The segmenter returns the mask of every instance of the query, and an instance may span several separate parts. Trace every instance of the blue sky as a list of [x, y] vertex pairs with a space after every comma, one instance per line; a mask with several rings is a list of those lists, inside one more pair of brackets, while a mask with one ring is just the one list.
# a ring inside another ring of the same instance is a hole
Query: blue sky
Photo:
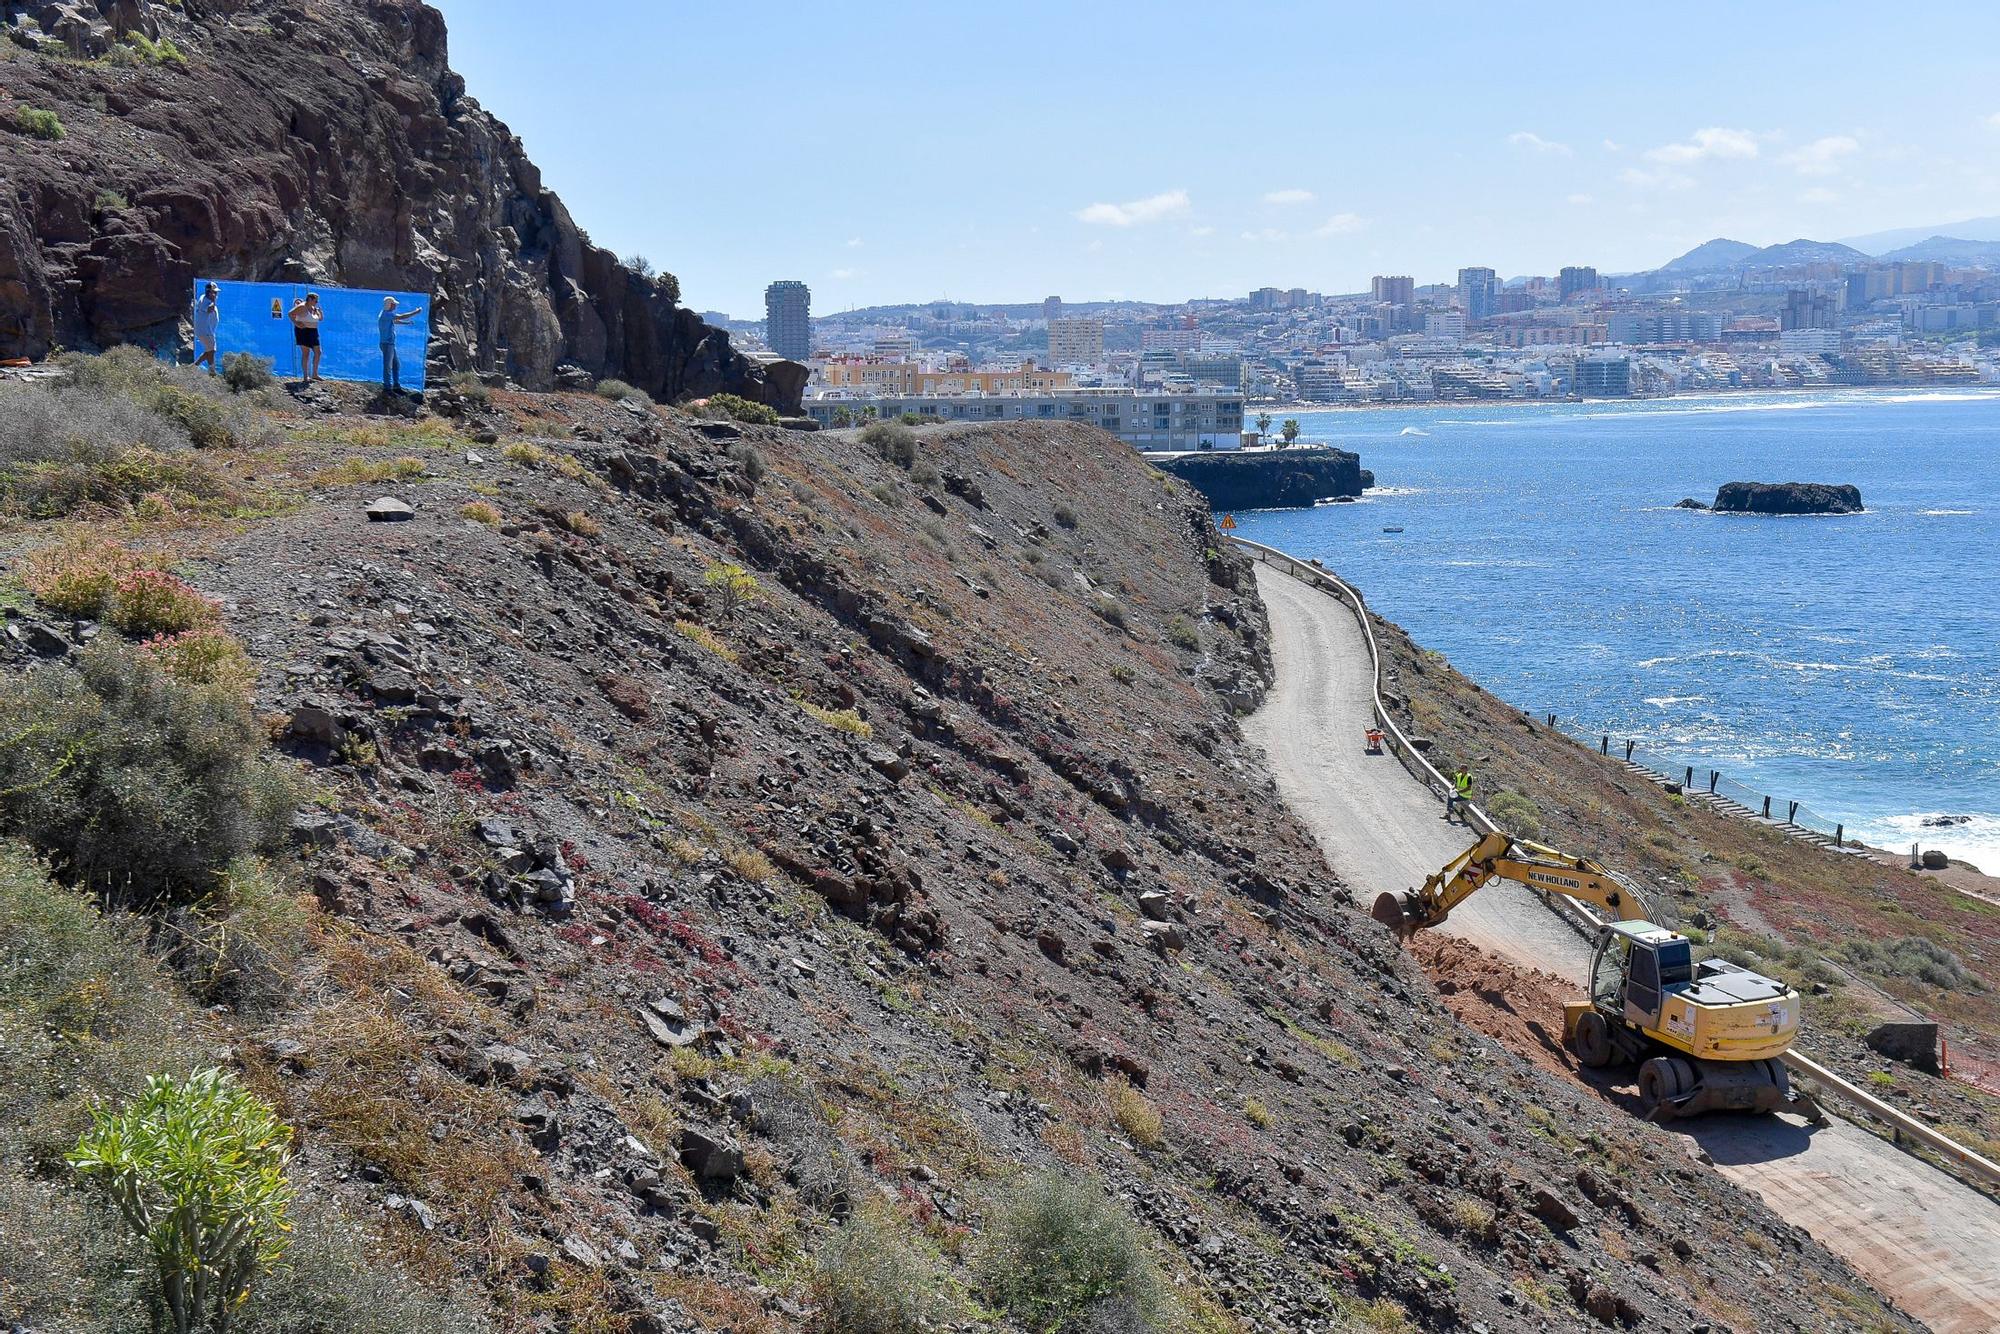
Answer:
[[784, 276], [810, 283], [816, 314], [856, 305], [948, 297], [981, 302], [1235, 295], [1264, 284], [1351, 292], [1380, 271], [1446, 281], [1461, 264], [1489, 264], [1506, 276], [1592, 262], [1606, 271], [1650, 267], [1718, 234], [1756, 243], [1839, 236], [2000, 213], [2000, 4], [1595, 4], [1053, 4], [692, 4], [662, 0], [528, 0], [437, 0], [450, 21], [452, 59], [478, 100], [509, 123], [578, 220], [601, 243], [679, 274], [687, 305], [756, 316], [765, 283]]

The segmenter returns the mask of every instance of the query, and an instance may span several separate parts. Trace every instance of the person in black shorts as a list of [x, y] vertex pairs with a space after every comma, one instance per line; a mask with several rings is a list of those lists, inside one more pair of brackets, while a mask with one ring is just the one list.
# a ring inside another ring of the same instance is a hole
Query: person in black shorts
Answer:
[[294, 303], [290, 311], [290, 320], [294, 327], [301, 383], [308, 383], [321, 378], [319, 374], [321, 351], [320, 327], [325, 315], [317, 293], [308, 293], [304, 298]]

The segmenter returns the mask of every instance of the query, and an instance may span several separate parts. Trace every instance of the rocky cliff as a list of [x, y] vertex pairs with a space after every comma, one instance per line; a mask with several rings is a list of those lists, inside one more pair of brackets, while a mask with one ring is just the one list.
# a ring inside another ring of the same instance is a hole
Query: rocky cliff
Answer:
[[1856, 486], [1793, 482], [1778, 483], [1730, 482], [1720, 487], [1712, 508], [1715, 512], [1787, 515], [1848, 514], [1863, 512], [1862, 496]]
[[[201, 452], [211, 504], [238, 521], [206, 524], [195, 499], [139, 505], [103, 536], [175, 550], [255, 662], [254, 704], [314, 793], [273, 864], [311, 911], [275, 980], [217, 996], [214, 968], [192, 971], [209, 1045], [277, 1104], [298, 1141], [294, 1172], [311, 1202], [365, 1223], [384, 1253], [517, 1330], [637, 1333], [881, 1328], [830, 1317], [840, 1282], [974, 1289], [990, 1314], [945, 1316], [930, 1328], [1213, 1331], [1470, 1330], [1907, 1327], [1820, 1248], [1693, 1163], [1685, 1145], [1457, 1025], [1417, 968], [1348, 900], [1237, 728], [1270, 671], [1267, 623], [1246, 563], [1226, 550], [1201, 499], [1100, 432], [1027, 423], [921, 432], [906, 458], [883, 457], [847, 432], [788, 433], [580, 395], [438, 393], [421, 421], [384, 423], [274, 394], [278, 445]], [[1094, 1311], [998, 1315], [1012, 1184], [1032, 1169], [1109, 1187], [1184, 1320], [1108, 1297]], [[66, 671], [74, 627], [30, 606], [0, 639], [14, 669]], [[365, 510], [388, 489], [409, 505], [405, 522], [370, 523]], [[60, 1287], [29, 1328], [131, 1328], [65, 1323]], [[210, 939], [217, 926], [191, 912], [164, 939]]]
[[[349, 0], [312, 4], [245, 0], [10, 0], [0, 6], [10, 43], [0, 44], [0, 168], [0, 356], [43, 356], [51, 347], [174, 342], [196, 275], [381, 287], [432, 292], [433, 358], [447, 368], [501, 372], [529, 387], [548, 387], [566, 362], [596, 377], [619, 377], [668, 400], [726, 390], [793, 410], [804, 382], [803, 367], [751, 360], [679, 303], [675, 278], [639, 274], [587, 238], [505, 125], [483, 110], [449, 67], [443, 16], [418, 0]], [[22, 110], [55, 113], [31, 125]]]
[[1250, 453], [1206, 452], [1191, 454], [1161, 463], [1164, 470], [1196, 487], [1216, 509], [1226, 511], [1277, 508], [1308, 507], [1323, 499], [1358, 496], [1373, 483], [1373, 474], [1362, 468], [1357, 454], [1330, 448], [1303, 448]]

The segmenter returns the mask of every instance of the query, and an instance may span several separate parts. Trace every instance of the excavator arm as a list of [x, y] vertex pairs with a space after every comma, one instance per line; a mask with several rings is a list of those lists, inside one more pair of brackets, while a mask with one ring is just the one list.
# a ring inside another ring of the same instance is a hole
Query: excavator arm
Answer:
[[1651, 906], [1637, 888], [1598, 863], [1539, 844], [1497, 832], [1486, 835], [1427, 879], [1422, 886], [1400, 895], [1386, 892], [1377, 897], [1371, 914], [1405, 939], [1418, 930], [1440, 925], [1457, 905], [1495, 878], [1510, 880], [1543, 892], [1559, 894], [1596, 906], [1614, 920], [1650, 920]]

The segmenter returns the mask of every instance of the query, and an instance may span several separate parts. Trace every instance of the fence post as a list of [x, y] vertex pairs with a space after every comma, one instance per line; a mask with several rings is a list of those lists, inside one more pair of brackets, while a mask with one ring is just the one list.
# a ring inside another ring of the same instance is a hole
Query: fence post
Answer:
[[1711, 794], [1715, 794], [1719, 780], [1719, 771], [1710, 770], [1708, 789]]
[[1546, 715], [1546, 725], [1552, 729], [1556, 726], [1556, 714], [1551, 713]]
[[1834, 837], [1834, 846], [1837, 848], [1843, 846], [1844, 842], [1844, 823], [1836, 825], [1836, 833]]
[[1630, 762], [1636, 745], [1634, 740], [1628, 739], [1625, 745], [1625, 757], [1627, 762]]
[[1608, 745], [1609, 741], [1608, 734], [1604, 734], [1601, 741], [1601, 754], [1608, 756]]
[[1762, 818], [1766, 819], [1770, 819], [1770, 811], [1772, 799], [1768, 794], [1764, 796], [1763, 803]]
[[1693, 768], [1691, 765], [1685, 767], [1683, 787], [1684, 789], [1692, 787], [1692, 780]]
[[1795, 824], [1796, 813], [1799, 805], [1798, 801], [1790, 801], [1788, 805], [1787, 825], [1791, 825]]

